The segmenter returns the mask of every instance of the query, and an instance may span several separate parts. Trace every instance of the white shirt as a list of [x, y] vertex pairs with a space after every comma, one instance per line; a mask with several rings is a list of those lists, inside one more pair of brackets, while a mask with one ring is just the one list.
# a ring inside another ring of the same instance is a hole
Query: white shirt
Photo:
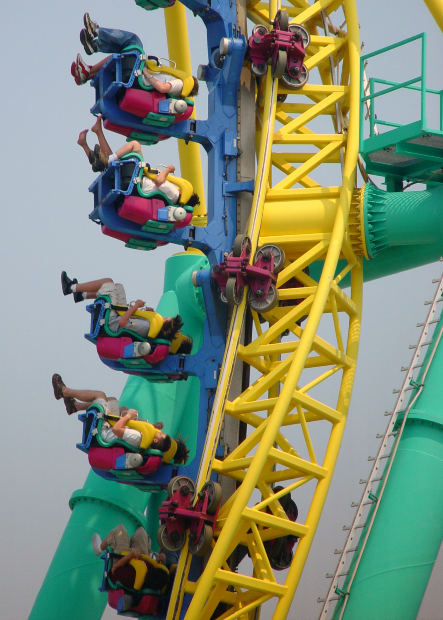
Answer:
[[159, 186], [156, 185], [153, 180], [146, 176], [143, 176], [141, 182], [141, 188], [144, 193], [149, 193], [158, 189], [164, 193], [167, 196], [171, 203], [175, 204], [179, 201], [180, 195], [180, 190], [177, 185], [167, 180]]
[[[183, 84], [182, 80], [175, 78], [171, 75], [160, 73], [156, 73], [154, 74], [148, 74], [152, 77], [157, 80], [165, 83], [169, 83], [171, 87], [168, 93], [170, 95], [176, 96], [180, 96], [183, 88]], [[142, 72], [142, 80], [145, 86], [150, 86], [151, 84], [144, 74]]]

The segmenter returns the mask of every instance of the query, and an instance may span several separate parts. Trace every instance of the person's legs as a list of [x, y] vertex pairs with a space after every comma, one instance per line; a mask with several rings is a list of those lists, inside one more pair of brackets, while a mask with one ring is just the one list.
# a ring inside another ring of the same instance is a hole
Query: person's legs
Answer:
[[[62, 391], [64, 397], [69, 398], [74, 398], [78, 401], [82, 401], [76, 404], [81, 405], [81, 409], [87, 408], [94, 400], [98, 399], [102, 399], [106, 400], [106, 394], [103, 392], [98, 390], [76, 389], [72, 389], [66, 386], [63, 386]], [[86, 404], [86, 407], [82, 406]]]
[[149, 555], [151, 550], [151, 543], [150, 538], [147, 533], [145, 529], [139, 526], [130, 539], [130, 546], [132, 550], [136, 548], [140, 550], [144, 555]]
[[136, 153], [143, 157], [141, 146], [139, 142], [134, 140], [127, 143], [121, 147], [116, 151], [117, 158], [119, 159], [122, 157], [131, 153]]
[[109, 145], [104, 134], [102, 126], [102, 115], [99, 115], [96, 121], [92, 127], [91, 126], [91, 131], [96, 134], [99, 143], [100, 149], [102, 154], [107, 158], [112, 154], [112, 150]]
[[120, 553], [129, 550], [129, 536], [125, 527], [121, 524], [115, 528], [102, 540], [98, 533], [94, 533], [92, 537], [92, 543], [94, 552], [97, 556], [109, 546], [113, 549], [115, 553]]
[[118, 29], [103, 28], [99, 26], [97, 39], [95, 39], [98, 51], [108, 53], [121, 53], [123, 49], [129, 46], [137, 46], [143, 49], [143, 45], [139, 37], [134, 33]]
[[86, 129], [81, 131], [78, 137], [77, 143], [84, 151], [89, 161], [91, 162], [91, 160], [92, 152], [87, 143], [86, 136], [88, 132], [88, 129]]
[[103, 59], [94, 65], [90, 66], [89, 67], [89, 75], [88, 79], [92, 79], [108, 61], [110, 58], [110, 56], [108, 56]]
[[113, 549], [115, 553], [120, 553], [123, 551], [128, 551], [130, 547], [130, 542], [128, 533], [125, 527], [121, 523], [109, 533], [102, 542], [100, 546], [102, 550], [106, 549], [109, 545]]
[[73, 285], [72, 290], [75, 292], [79, 292], [86, 293], [86, 298], [88, 299], [95, 298], [96, 294], [103, 284], [108, 283], [113, 283], [113, 280], [110, 278], [104, 278], [96, 280], [80, 283]]

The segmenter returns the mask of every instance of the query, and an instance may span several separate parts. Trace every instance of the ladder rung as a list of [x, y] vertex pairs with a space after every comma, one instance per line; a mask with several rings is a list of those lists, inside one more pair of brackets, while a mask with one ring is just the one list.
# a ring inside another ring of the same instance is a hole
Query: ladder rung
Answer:
[[408, 386], [402, 389], [393, 389], [393, 394], [398, 394], [402, 392], [410, 391], [410, 390], [414, 389], [413, 386]]
[[[371, 481], [371, 483], [378, 481], [379, 481], [383, 478], [379, 477], [377, 478], [373, 478]], [[368, 481], [369, 480], [360, 479], [359, 484], [366, 484]]]
[[382, 459], [389, 458], [390, 454], [385, 454], [378, 457], [373, 457], [369, 456], [368, 459], [368, 461], [375, 461], [377, 458]]
[[366, 523], [362, 523], [364, 524], [359, 524], [352, 527], [353, 526], [344, 525], [342, 528], [343, 531], [348, 531], [352, 529], [361, 529], [365, 527]]

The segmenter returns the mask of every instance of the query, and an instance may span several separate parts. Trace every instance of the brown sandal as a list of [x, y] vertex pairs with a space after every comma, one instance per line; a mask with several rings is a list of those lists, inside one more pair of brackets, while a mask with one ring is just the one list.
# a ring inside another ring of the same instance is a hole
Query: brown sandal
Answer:
[[66, 387], [60, 375], [56, 373], [52, 375], [52, 384], [54, 393], [54, 397], [58, 400], [60, 400], [63, 396], [63, 387]]
[[64, 400], [65, 407], [68, 414], [69, 415], [76, 413], [77, 413], [77, 409], [75, 403], [75, 399], [71, 397], [65, 397]]

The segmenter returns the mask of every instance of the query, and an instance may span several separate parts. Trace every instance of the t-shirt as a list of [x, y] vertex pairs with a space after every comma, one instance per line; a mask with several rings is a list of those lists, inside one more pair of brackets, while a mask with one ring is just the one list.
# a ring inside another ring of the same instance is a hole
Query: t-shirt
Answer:
[[[181, 79], [175, 78], [171, 75], [160, 73], [149, 74], [155, 79], [165, 83], [169, 83], [171, 87], [168, 94], [174, 96], [180, 96], [183, 88], [183, 83]], [[145, 86], [151, 86], [151, 84], [147, 77], [142, 72], [142, 80]]]
[[147, 176], [143, 176], [141, 182], [141, 187], [143, 192], [147, 194], [156, 190], [160, 190], [167, 196], [171, 203], [175, 204], [178, 202], [180, 195], [180, 191], [177, 185], [167, 180], [158, 187], [153, 180]]
[[[125, 427], [122, 438], [125, 442], [134, 447], [137, 448], [140, 446], [142, 435], [139, 431], [126, 427]], [[108, 443], [112, 442], [118, 438], [114, 433], [111, 426], [107, 421], [103, 421], [100, 435], [102, 440]]]

